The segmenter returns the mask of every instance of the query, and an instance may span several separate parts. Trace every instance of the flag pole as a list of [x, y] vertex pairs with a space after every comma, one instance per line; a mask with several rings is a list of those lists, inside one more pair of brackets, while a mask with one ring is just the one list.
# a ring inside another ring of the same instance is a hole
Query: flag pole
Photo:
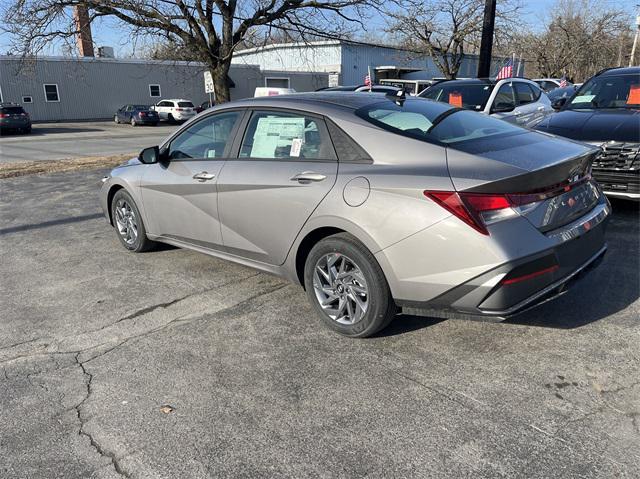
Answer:
[[515, 76], [513, 74], [515, 67], [516, 55], [514, 51], [512, 54], [512, 66], [510, 78], [511, 77]]
[[369, 85], [369, 92], [373, 91], [372, 90], [372, 83], [373, 81], [371, 76], [371, 72], [370, 65], [368, 65], [368, 69]]

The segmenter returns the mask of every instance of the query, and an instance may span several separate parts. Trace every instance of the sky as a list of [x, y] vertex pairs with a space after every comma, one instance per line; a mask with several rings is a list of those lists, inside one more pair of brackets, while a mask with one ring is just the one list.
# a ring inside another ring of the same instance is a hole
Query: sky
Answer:
[[[110, 19], [101, 19], [92, 25], [93, 38], [96, 46], [113, 46], [117, 57], [124, 57], [139, 56], [144, 48], [142, 43], [134, 44], [125, 34], [122, 28], [119, 28], [116, 22]], [[541, 20], [546, 12], [555, 5], [557, 0], [523, 0], [524, 7], [521, 14], [522, 23], [527, 24], [534, 29], [542, 24]], [[598, 3], [625, 10], [632, 16], [637, 11], [637, 4], [640, 4], [640, 0], [599, 0]], [[0, 31], [0, 55], [10, 50], [10, 38], [8, 34]], [[62, 48], [57, 44], [47, 49], [43, 54], [52, 55], [62, 54]], [[0, 4], [3, 8], [13, 0], [0, 0]], [[374, 25], [379, 22], [373, 22]]]

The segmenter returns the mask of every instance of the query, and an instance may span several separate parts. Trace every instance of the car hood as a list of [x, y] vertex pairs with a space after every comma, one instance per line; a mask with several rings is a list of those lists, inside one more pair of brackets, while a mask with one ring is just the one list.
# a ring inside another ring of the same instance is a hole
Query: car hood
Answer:
[[467, 190], [496, 193], [507, 192], [525, 192], [547, 187], [584, 174], [587, 170], [593, 158], [600, 150], [596, 147], [532, 131], [525, 132], [499, 138], [489, 137], [453, 145], [447, 148], [447, 162], [451, 179], [457, 190]]
[[629, 109], [606, 109], [604, 110], [565, 110], [551, 115], [536, 126], [537, 130], [546, 132], [580, 141], [593, 142], [615, 141], [620, 142], [640, 142], [640, 111]]

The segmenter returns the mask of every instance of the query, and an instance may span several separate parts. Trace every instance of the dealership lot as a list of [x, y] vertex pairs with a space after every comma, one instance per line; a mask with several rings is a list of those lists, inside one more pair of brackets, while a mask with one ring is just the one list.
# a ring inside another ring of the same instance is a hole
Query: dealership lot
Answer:
[[0, 138], [0, 163], [6, 163], [18, 161], [49, 160], [137, 152], [147, 146], [154, 146], [176, 129], [176, 125], [161, 123], [157, 126], [143, 126], [133, 127], [127, 124], [116, 124], [112, 121], [103, 121], [99, 122], [49, 123], [34, 124], [32, 133], [28, 135], [18, 134], [4, 134]]
[[100, 213], [96, 197], [101, 170], [0, 180], [0, 252], [3, 256], [0, 308], [0, 477], [362, 477], [514, 477], [637, 477], [640, 473], [640, 352], [640, 268], [638, 206], [616, 201], [608, 232], [610, 250], [602, 265], [561, 298], [502, 324], [400, 316], [382, 335], [366, 340], [348, 340], [324, 329], [300, 288], [252, 270], [188, 251], [170, 248], [135, 256], [125, 251]]

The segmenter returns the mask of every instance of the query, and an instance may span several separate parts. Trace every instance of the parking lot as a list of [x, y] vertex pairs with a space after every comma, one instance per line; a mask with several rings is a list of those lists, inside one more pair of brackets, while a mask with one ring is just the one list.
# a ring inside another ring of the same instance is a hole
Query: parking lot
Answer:
[[[401, 316], [384, 333], [367, 340], [346, 339], [324, 329], [300, 288], [246, 268], [192, 252], [168, 247], [138, 256], [125, 251], [100, 213], [96, 195], [102, 170], [0, 180], [0, 252], [2, 256], [0, 366], [0, 477], [97, 477], [169, 478], [232, 477], [636, 477], [640, 474], [640, 325], [640, 259], [637, 205], [616, 201], [608, 232], [609, 251], [602, 265], [559, 299], [501, 324]], [[32, 159], [36, 147], [57, 154], [83, 151], [77, 135], [71, 140], [20, 148]], [[2, 138], [3, 158], [14, 138]], [[169, 127], [148, 130], [166, 136]], [[105, 145], [113, 141], [115, 133], [105, 133]], [[134, 129], [113, 127], [102, 130], [128, 132]]]
[[19, 161], [50, 160], [137, 152], [147, 146], [152, 146], [157, 144], [175, 129], [176, 125], [161, 123], [157, 126], [143, 126], [133, 127], [128, 124], [116, 124], [112, 121], [101, 121], [99, 122], [46, 123], [34, 124], [32, 133], [28, 135], [18, 134], [4, 134], [0, 138], [0, 163], [7, 163]]

